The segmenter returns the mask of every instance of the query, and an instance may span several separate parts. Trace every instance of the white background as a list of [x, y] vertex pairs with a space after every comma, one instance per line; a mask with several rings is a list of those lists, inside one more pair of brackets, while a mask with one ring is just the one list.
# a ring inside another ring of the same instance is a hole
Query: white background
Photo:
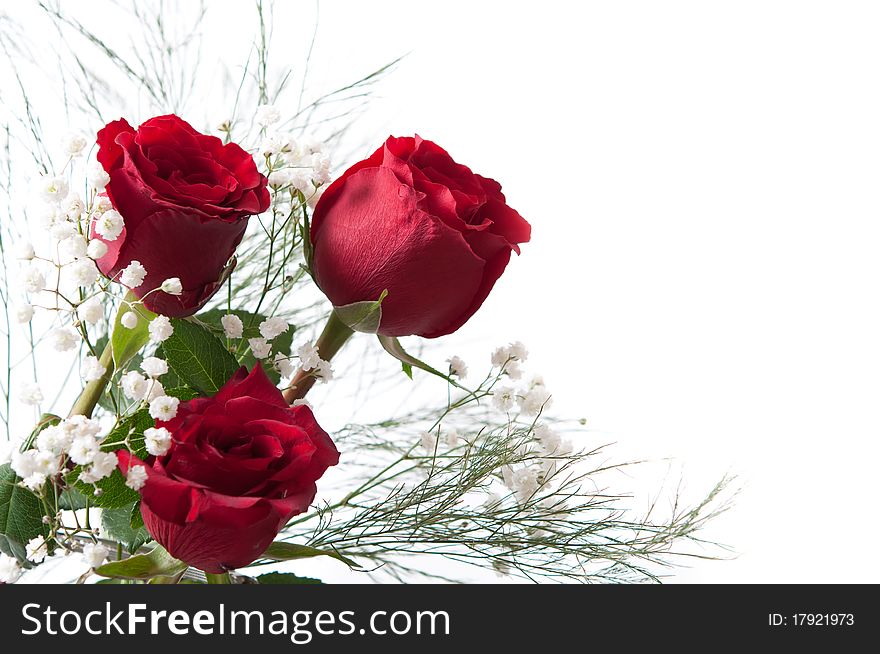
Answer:
[[[692, 563], [669, 580], [695, 582], [880, 582], [880, 568], [875, 557], [880, 383], [880, 317], [877, 288], [880, 280], [880, 5], [868, 2], [501, 2], [448, 0], [443, 2], [322, 0], [313, 69], [328, 80], [347, 80], [407, 52], [409, 56], [383, 84], [357, 135], [377, 146], [387, 134], [420, 134], [443, 145], [456, 159], [501, 182], [511, 204], [533, 224], [533, 237], [472, 321], [437, 346], [482, 368], [493, 346], [518, 338], [530, 345], [532, 366], [548, 378], [559, 413], [587, 418], [595, 444], [613, 441], [613, 458], [670, 459], [672, 483], [682, 476], [692, 500], [728, 471], [739, 475], [743, 491], [732, 509], [704, 534], [735, 548], [735, 560]], [[287, 2], [278, 7], [275, 52], [300, 58], [315, 15], [312, 3]], [[246, 52], [254, 25], [249, 3], [225, 2], [211, 24], [208, 41]], [[663, 480], [666, 463], [617, 480], [647, 505]], [[81, 3], [81, 19], [101, 21]]]

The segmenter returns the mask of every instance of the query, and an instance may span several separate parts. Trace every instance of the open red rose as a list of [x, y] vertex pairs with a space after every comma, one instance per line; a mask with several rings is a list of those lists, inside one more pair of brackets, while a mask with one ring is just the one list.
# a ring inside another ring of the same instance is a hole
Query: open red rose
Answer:
[[328, 434], [321, 429], [308, 406], [289, 407], [259, 364], [249, 373], [243, 367], [213, 397], [194, 399], [180, 404], [176, 417], [167, 423], [157, 421], [157, 427], [166, 427], [172, 434], [172, 446], [166, 454], [145, 463], [124, 449], [118, 452], [120, 470], [126, 475], [131, 467], [144, 464], [148, 478], [140, 491], [142, 496], [141, 511], [147, 531], [175, 557], [208, 573], [218, 573], [247, 565], [261, 556], [290, 518], [308, 509], [316, 494], [316, 482], [330, 466], [337, 464], [340, 457]]
[[111, 122], [98, 132], [98, 160], [110, 177], [107, 194], [115, 209], [124, 218], [124, 228], [117, 238], [110, 240], [101, 236], [92, 224], [91, 237], [103, 239], [109, 250], [97, 263], [102, 273], [113, 279], [133, 260], [139, 261], [147, 271], [145, 281], [133, 290], [140, 297], [157, 288], [167, 279], [177, 277], [182, 281], [183, 293], [177, 296], [161, 292], [150, 293], [144, 301], [148, 309], [167, 316], [180, 317], [193, 314], [204, 305], [219, 288], [227, 271], [227, 265], [246, 229], [248, 216], [264, 212], [270, 203], [266, 177], [258, 171], [252, 157], [235, 143], [224, 144], [219, 138], [199, 133], [176, 115], [152, 117], [135, 130], [123, 119]]
[[377, 300], [385, 289], [389, 292], [383, 303], [379, 333], [388, 336], [419, 335], [430, 338], [452, 333], [462, 326], [479, 308], [506, 267], [512, 250], [519, 253], [518, 244], [530, 240], [530, 225], [508, 205], [497, 182], [473, 173], [468, 167], [457, 163], [439, 145], [417, 137], [390, 138], [369, 158], [354, 165], [329, 186], [316, 207], [312, 221], [313, 268], [317, 284], [335, 306]]

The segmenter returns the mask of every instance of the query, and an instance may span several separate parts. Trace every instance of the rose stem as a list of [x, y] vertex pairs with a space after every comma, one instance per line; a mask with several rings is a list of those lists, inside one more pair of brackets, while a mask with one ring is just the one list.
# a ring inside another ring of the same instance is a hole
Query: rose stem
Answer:
[[114, 367], [111, 341], [109, 338], [100, 358], [100, 364], [104, 367], [106, 371], [99, 379], [92, 381], [87, 384], [74, 404], [70, 412], [70, 416], [79, 415], [90, 417], [113, 373], [113, 367]]
[[212, 574], [214, 573], [205, 573], [206, 579], [207, 584], [228, 585], [232, 583], [229, 573]]
[[[319, 355], [323, 360], [328, 361], [338, 352], [354, 332], [344, 323], [339, 318], [334, 310], [330, 314], [323, 330], [316, 343]], [[290, 405], [295, 400], [304, 398], [315, 382], [315, 377], [311, 371], [303, 371], [301, 367], [293, 377], [289, 386], [283, 393], [284, 398]]]

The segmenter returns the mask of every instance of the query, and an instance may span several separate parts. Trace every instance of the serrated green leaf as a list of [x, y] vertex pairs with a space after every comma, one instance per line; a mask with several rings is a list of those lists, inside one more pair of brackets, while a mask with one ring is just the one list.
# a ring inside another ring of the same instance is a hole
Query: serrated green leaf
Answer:
[[262, 556], [265, 558], [280, 561], [315, 557], [318, 556], [327, 556], [340, 561], [352, 568], [361, 568], [359, 564], [333, 550], [323, 550], [303, 545], [280, 541], [273, 542]]
[[214, 395], [239, 368], [238, 362], [221, 341], [204, 326], [193, 321], [176, 319], [171, 321], [174, 329], [172, 334], [163, 344], [162, 349], [168, 363], [186, 385], [204, 395]]
[[[225, 315], [234, 314], [242, 321], [244, 328], [241, 342], [251, 338], [261, 337], [259, 326], [266, 318], [265, 316], [238, 309], [229, 311], [218, 308], [201, 313], [196, 317], [210, 328], [221, 341], [225, 341], [225, 336], [222, 326], [221, 320]], [[280, 375], [270, 360], [259, 360], [249, 351], [240, 359], [240, 363], [250, 369], [259, 362], [269, 378], [277, 385], [280, 381]], [[288, 330], [272, 340], [272, 352], [289, 355], [296, 326], [291, 326]]]
[[49, 526], [43, 523], [44, 507], [40, 499], [29, 490], [18, 485], [19, 479], [8, 463], [0, 466], [0, 535], [2, 539], [0, 547], [7, 555], [22, 558], [23, 546], [32, 539], [38, 536], [49, 536]]
[[133, 556], [125, 560], [108, 563], [97, 568], [95, 572], [101, 576], [120, 579], [148, 579], [160, 576], [174, 576], [186, 570], [187, 564], [174, 558], [161, 545], [157, 545], [149, 553]]
[[[157, 315], [144, 307], [130, 290], [126, 295], [123, 302], [118, 309], [111, 335], [111, 343], [115, 368], [120, 369], [136, 355], [149, 342], [149, 333], [148, 329], [149, 323]], [[121, 317], [129, 311], [134, 312], [138, 317], [138, 322], [134, 329], [128, 329], [121, 324]]]
[[129, 525], [134, 530], [142, 529], [145, 525], [141, 511], [141, 502], [139, 501], [132, 506], [129, 518]]
[[102, 527], [104, 534], [123, 545], [129, 553], [134, 553], [142, 546], [151, 540], [150, 535], [143, 526], [143, 520], [140, 521], [140, 526], [136, 528], [132, 526], [132, 517], [135, 510], [140, 517], [139, 502], [135, 502], [131, 505], [113, 509], [103, 509], [102, 514]]
[[[93, 506], [110, 509], [128, 506], [140, 498], [139, 494], [125, 485], [125, 479], [119, 470], [115, 470], [109, 477], [101, 480], [94, 485], [81, 482], [77, 479], [82, 469], [78, 466], [68, 476], [67, 481], [89, 498]], [[94, 492], [95, 485], [102, 491], [97, 496]]]
[[291, 573], [284, 573], [274, 572], [257, 576], [256, 581], [260, 584], [269, 584], [273, 585], [284, 584], [324, 584], [321, 580], [315, 578], [301, 577]]

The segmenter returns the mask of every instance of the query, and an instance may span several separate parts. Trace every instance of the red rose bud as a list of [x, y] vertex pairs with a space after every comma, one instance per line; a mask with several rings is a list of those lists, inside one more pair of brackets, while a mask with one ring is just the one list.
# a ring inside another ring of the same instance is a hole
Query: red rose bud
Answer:
[[[135, 130], [123, 119], [109, 123], [97, 134], [98, 160], [110, 178], [106, 188], [108, 197], [124, 222], [122, 229], [103, 227], [100, 215], [92, 222], [91, 237], [103, 240], [109, 251], [96, 262], [103, 274], [118, 280], [121, 272], [133, 261], [138, 261], [146, 270], [146, 278], [132, 290], [139, 297], [146, 295], [145, 306], [154, 312], [173, 317], [188, 316], [199, 310], [219, 288], [227, 272], [227, 265], [244, 234], [249, 216], [266, 211], [270, 202], [266, 177], [259, 172], [251, 156], [235, 143], [223, 144], [219, 138], [199, 133], [176, 115], [152, 117]], [[180, 295], [155, 290], [168, 278], [179, 278], [182, 288]]]
[[243, 367], [212, 398], [197, 398], [180, 404], [176, 418], [155, 424], [171, 431], [173, 443], [167, 453], [146, 464], [126, 450], [118, 451], [120, 471], [127, 476], [129, 469], [143, 464], [147, 478], [140, 490], [142, 515], [148, 532], [175, 557], [206, 572], [215, 574], [248, 565], [261, 556], [291, 517], [306, 511], [316, 496], [316, 482], [330, 466], [337, 464], [340, 456], [328, 434], [321, 429], [308, 406], [288, 407], [279, 392], [258, 364], [249, 375]]
[[518, 244], [530, 240], [530, 225], [506, 203], [499, 184], [454, 161], [448, 153], [434, 143], [417, 137], [390, 138], [368, 159], [354, 165], [329, 186], [316, 207], [312, 221], [313, 269], [317, 284], [336, 307], [378, 299], [387, 288], [378, 333], [388, 336], [418, 335], [431, 338], [455, 332], [477, 311], [506, 267], [512, 250], [519, 253]]

